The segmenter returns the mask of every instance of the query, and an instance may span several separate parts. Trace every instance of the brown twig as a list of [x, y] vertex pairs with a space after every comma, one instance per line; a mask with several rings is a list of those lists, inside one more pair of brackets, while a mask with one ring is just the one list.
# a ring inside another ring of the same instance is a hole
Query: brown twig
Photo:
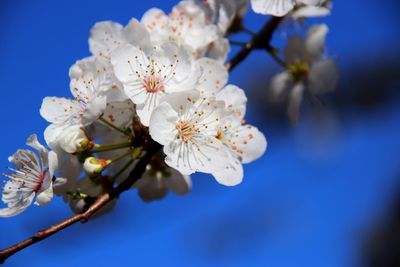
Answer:
[[[44, 230], [38, 232], [33, 236], [6, 249], [0, 250], [0, 264], [4, 263], [9, 257], [20, 251], [53, 235], [78, 222], [85, 223], [98, 211], [115, 198], [118, 198], [120, 194], [130, 189], [135, 182], [140, 179], [145, 171], [147, 166], [154, 155], [160, 149], [160, 145], [156, 144], [155, 142], [151, 142], [145, 155], [140, 160], [130, 174], [128, 178], [117, 187], [106, 193], [98, 197], [96, 201], [84, 212], [80, 214], [77, 214], [54, 225]], [[231, 71], [244, 60], [254, 49], [266, 49], [268, 52], [271, 47], [270, 42], [274, 33], [283, 18], [276, 17], [272, 17], [258, 33], [253, 36], [252, 40], [243, 47], [230, 61], [226, 66], [227, 66], [228, 71]]]
[[109, 192], [99, 196], [95, 202], [84, 212], [80, 214], [77, 214], [46, 229], [38, 232], [33, 236], [6, 249], [0, 251], [0, 264], [4, 263], [6, 259], [7, 259], [14, 254], [57, 233], [66, 228], [78, 222], [85, 223], [98, 211], [115, 198], [118, 198], [121, 193], [130, 189], [135, 182], [140, 179], [145, 171], [148, 164], [157, 151], [161, 148], [159, 144], [151, 143], [146, 153], [139, 161], [126, 180], [123, 181], [120, 185]]
[[254, 35], [250, 42], [243, 46], [243, 47], [229, 62], [226, 67], [230, 72], [244, 60], [248, 57], [251, 52], [256, 49], [267, 49], [267, 52], [270, 47], [270, 44], [273, 34], [283, 19], [283, 17], [272, 17], [256, 35]]

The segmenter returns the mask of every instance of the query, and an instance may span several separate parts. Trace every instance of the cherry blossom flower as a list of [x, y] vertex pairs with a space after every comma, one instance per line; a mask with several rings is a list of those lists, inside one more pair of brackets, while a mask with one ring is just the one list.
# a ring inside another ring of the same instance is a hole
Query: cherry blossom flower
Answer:
[[27, 141], [27, 145], [37, 150], [40, 156], [39, 158], [34, 152], [27, 150], [19, 150], [8, 160], [15, 165], [16, 169], [10, 168], [11, 174], [3, 174], [10, 179], [5, 185], [2, 195], [2, 201], [9, 207], [0, 209], [0, 217], [8, 217], [17, 215], [26, 210], [36, 197], [35, 205], [43, 206], [49, 203], [53, 197], [53, 187], [62, 184], [66, 180], [62, 178], [56, 178], [53, 184], [54, 173], [58, 165], [57, 156], [53, 151], [49, 151], [37, 141], [37, 135], [31, 135]]
[[184, 174], [188, 175], [198, 171], [208, 173], [212, 173], [220, 170], [229, 165], [227, 152], [225, 147], [221, 141], [217, 138], [217, 133], [219, 129], [220, 120], [224, 113], [224, 103], [220, 101], [216, 101], [212, 98], [209, 99], [200, 97], [200, 93], [195, 91], [184, 93], [179, 93], [168, 95], [162, 103], [154, 110], [150, 120], [149, 130], [152, 138], [164, 146], [164, 152], [167, 156], [165, 160], [166, 164]]
[[232, 85], [229, 85], [218, 93], [217, 99], [224, 100], [227, 110], [231, 111], [231, 113], [221, 119], [220, 127], [217, 133], [217, 138], [226, 146], [228, 151], [229, 151], [230, 163], [225, 169], [215, 172], [213, 174], [217, 181], [223, 185], [232, 186], [239, 184], [243, 178], [243, 170], [242, 163], [248, 163], [257, 159], [263, 155], [267, 146], [267, 142], [263, 134], [255, 127], [246, 123], [244, 119], [247, 99], [242, 89]]
[[284, 16], [294, 9], [293, 8], [297, 5], [311, 5], [315, 6], [320, 4], [321, 0], [251, 0], [251, 5], [254, 12], [266, 15], [270, 15], [277, 16], [279, 17]]
[[285, 60], [288, 65], [288, 70], [277, 75], [273, 79], [271, 83], [271, 88], [273, 96], [277, 99], [289, 93], [289, 103], [288, 112], [290, 119], [294, 124], [297, 120], [297, 116], [302, 98], [305, 92], [314, 95], [322, 94], [333, 90], [336, 88], [339, 76], [338, 70], [333, 60], [324, 58], [325, 42], [325, 38], [329, 28], [324, 24], [316, 25], [310, 28], [304, 40], [297, 36], [291, 37], [285, 50]]
[[131, 45], [122, 46], [113, 53], [112, 62], [114, 66], [115, 74], [122, 83], [126, 94], [136, 105], [136, 111], [142, 122], [145, 126], [148, 126], [150, 117], [153, 110], [158, 104], [163, 96], [167, 94], [191, 89], [196, 82], [198, 74], [192, 59], [187, 53], [185, 49], [170, 42], [166, 42], [160, 46], [154, 46], [152, 50], [148, 53]]
[[43, 101], [40, 113], [42, 117], [51, 123], [45, 135], [47, 143], [51, 143], [57, 140], [58, 135], [68, 127], [76, 125], [83, 127], [90, 125], [95, 121], [105, 112], [107, 105], [107, 94], [113, 89], [113, 85], [108, 77], [109, 73], [93, 58], [88, 58], [78, 62], [70, 68], [70, 74], [71, 79], [70, 88], [74, 99], [54, 97], [46, 97]]
[[216, 25], [212, 24], [202, 7], [193, 1], [182, 1], [174, 7], [171, 13], [167, 15], [161, 10], [157, 8], [153, 8], [147, 11], [142, 17], [141, 21], [146, 27], [150, 33], [151, 40], [156, 43], [168, 41], [173, 41], [181, 45], [187, 46], [195, 58], [198, 58], [205, 55], [210, 45], [220, 37], [218, 29]]

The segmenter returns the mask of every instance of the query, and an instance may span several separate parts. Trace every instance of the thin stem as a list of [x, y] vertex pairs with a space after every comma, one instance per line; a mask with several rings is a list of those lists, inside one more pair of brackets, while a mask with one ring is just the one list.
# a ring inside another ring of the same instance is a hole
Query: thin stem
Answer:
[[266, 50], [277, 63], [282, 66], [282, 67], [287, 69], [288, 68], [288, 64], [282, 59], [281, 59], [277, 53], [276, 48], [275, 50], [272, 46], [268, 46], [267, 45]]
[[241, 30], [246, 33], [252, 36], [254, 36], [257, 34], [243, 25], [241, 25]]
[[131, 133], [126, 130], [123, 129], [115, 125], [111, 122], [107, 120], [103, 117], [100, 117], [100, 121], [101, 121], [108, 126], [113, 129], [119, 132], [120, 132], [125, 135], [130, 136], [131, 136]]
[[242, 47], [246, 45], [248, 43], [244, 42], [232, 40], [229, 40], [229, 43], [232, 45], [241, 46]]
[[111, 162], [110, 164], [118, 161], [124, 158], [129, 155], [131, 155], [133, 151], [131, 150], [127, 151], [127, 152], [120, 155], [112, 159], [111, 158]]
[[128, 161], [116, 174], [111, 177], [112, 182], [113, 181], [117, 178], [123, 173], [127, 170], [134, 161], [133, 159], [132, 159]]
[[122, 142], [124, 143], [120, 143], [109, 145], [100, 145], [94, 146], [98, 148], [91, 151], [93, 153], [97, 153], [110, 151], [119, 149], [131, 147], [132, 145], [132, 143], [130, 142]]

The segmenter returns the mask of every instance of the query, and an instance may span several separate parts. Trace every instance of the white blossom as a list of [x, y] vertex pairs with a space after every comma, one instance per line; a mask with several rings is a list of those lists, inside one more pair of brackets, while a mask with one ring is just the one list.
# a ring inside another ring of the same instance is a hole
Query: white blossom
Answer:
[[230, 113], [221, 119], [221, 123], [217, 133], [217, 137], [226, 147], [229, 152], [230, 164], [224, 169], [213, 173], [214, 176], [219, 183], [229, 186], [233, 186], [241, 183], [243, 176], [243, 170], [242, 163], [248, 163], [257, 159], [263, 155], [267, 146], [267, 142], [263, 134], [255, 127], [246, 123], [244, 119], [247, 99], [242, 89], [232, 85], [229, 85], [220, 91], [217, 97], [225, 102], [226, 108]]
[[297, 5], [316, 6], [320, 4], [322, 0], [251, 0], [251, 5], [254, 12], [266, 15], [271, 15], [280, 17], [288, 14]]
[[54, 97], [46, 97], [43, 101], [40, 111], [42, 117], [51, 123], [45, 134], [47, 143], [54, 143], [58, 139], [58, 135], [68, 127], [77, 125], [83, 127], [90, 125], [95, 121], [105, 112], [107, 105], [107, 95], [113, 88], [113, 84], [109, 78], [109, 72], [97, 61], [93, 58], [88, 58], [77, 62], [70, 70], [70, 79], [71, 77], [70, 89], [74, 99]]
[[[31, 135], [27, 141], [27, 145], [37, 150], [39, 154], [39, 157], [33, 152], [29, 150], [19, 150], [8, 160], [15, 165], [16, 169], [10, 168], [11, 174], [3, 174], [10, 179], [5, 185], [2, 195], [2, 201], [9, 207], [0, 209], [0, 217], [8, 217], [17, 215], [26, 210], [36, 197], [35, 204], [41, 206], [48, 204], [53, 199], [53, 179], [55, 171], [58, 165], [57, 156], [53, 151], [49, 151], [37, 141], [37, 135]], [[65, 179], [61, 178], [57, 178], [54, 185], [64, 183]]]
[[136, 47], [129, 45], [122, 46], [115, 51], [112, 56], [112, 63], [114, 66], [115, 74], [122, 83], [126, 94], [136, 105], [136, 111], [143, 124], [147, 126], [153, 109], [159, 104], [161, 98], [167, 94], [191, 89], [196, 82], [198, 74], [192, 59], [183, 47], [180, 47], [168, 41], [160, 46], [154, 46], [152, 50], [148, 53]]
[[221, 37], [217, 26], [210, 21], [204, 9], [193, 1], [181, 1], [175, 6], [171, 12], [167, 15], [161, 10], [157, 8], [153, 8], [147, 11], [142, 17], [141, 21], [146, 27], [150, 33], [151, 40], [156, 43], [168, 41], [173, 41], [181, 45], [186, 46], [194, 57], [197, 58], [204, 56], [208, 49], [209, 45]]
[[339, 76], [338, 70], [333, 60], [324, 58], [325, 44], [325, 38], [329, 28], [324, 24], [316, 25], [310, 28], [304, 40], [297, 36], [291, 37], [285, 50], [285, 60], [288, 65], [288, 70], [277, 75], [273, 79], [271, 83], [271, 89], [273, 94], [276, 99], [283, 97], [286, 94], [288, 94], [289, 102], [288, 112], [290, 119], [294, 124], [297, 120], [298, 112], [303, 95], [306, 91], [313, 95], [319, 95], [333, 90], [336, 88]]
[[184, 93], [178, 93], [167, 96], [164, 102], [159, 105], [154, 111], [151, 117], [149, 128], [150, 134], [153, 139], [164, 146], [164, 152], [167, 156], [165, 160], [167, 165], [178, 170], [183, 174], [188, 175], [198, 171], [208, 173], [212, 173], [220, 170], [229, 165], [227, 152], [222, 142], [216, 138], [219, 128], [220, 120], [224, 113], [223, 102], [200, 97], [200, 93], [195, 91]]

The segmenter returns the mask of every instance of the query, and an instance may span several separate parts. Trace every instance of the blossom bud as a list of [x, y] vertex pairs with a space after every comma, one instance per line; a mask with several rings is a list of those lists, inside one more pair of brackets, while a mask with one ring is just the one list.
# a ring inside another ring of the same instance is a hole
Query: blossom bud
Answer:
[[98, 159], [94, 157], [87, 157], [85, 161], [83, 166], [85, 171], [88, 175], [97, 175], [102, 173], [102, 171], [104, 171], [111, 162], [110, 160]]
[[84, 130], [79, 126], [71, 126], [73, 127], [68, 127], [60, 136], [60, 141], [59, 143], [61, 147], [65, 152], [73, 154], [74, 153], [80, 152], [89, 148], [93, 142], [92, 141], [88, 139]]

